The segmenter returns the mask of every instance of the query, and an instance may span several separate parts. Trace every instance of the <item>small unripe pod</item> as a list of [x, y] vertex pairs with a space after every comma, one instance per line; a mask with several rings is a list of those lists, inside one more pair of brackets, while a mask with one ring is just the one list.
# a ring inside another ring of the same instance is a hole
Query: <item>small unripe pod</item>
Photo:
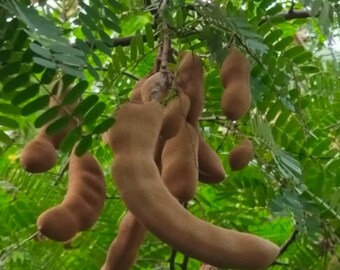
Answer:
[[231, 168], [233, 171], [240, 170], [247, 166], [249, 162], [253, 159], [254, 154], [254, 150], [253, 145], [249, 139], [244, 139], [240, 144], [232, 149], [229, 154], [229, 164]]

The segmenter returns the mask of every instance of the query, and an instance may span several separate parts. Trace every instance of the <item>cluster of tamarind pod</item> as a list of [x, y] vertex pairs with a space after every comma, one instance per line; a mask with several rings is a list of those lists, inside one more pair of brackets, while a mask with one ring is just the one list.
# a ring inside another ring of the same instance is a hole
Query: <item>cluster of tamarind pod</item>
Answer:
[[[132, 90], [129, 101], [122, 104], [114, 115], [116, 121], [114, 125], [104, 136], [114, 153], [114, 162], [112, 168], [112, 174], [119, 193], [128, 210], [120, 223], [117, 235], [110, 246], [102, 270], [120, 270], [131, 269], [148, 231], [178, 251], [188, 256], [204, 262], [200, 269], [204, 270], [225, 267], [240, 269], [263, 269], [275, 261], [279, 253], [279, 247], [269, 241], [258, 236], [219, 227], [194, 216], [183, 206], [194, 197], [199, 182], [214, 184], [223, 181], [226, 173], [217, 153], [205, 141], [199, 130], [199, 119], [204, 108], [204, 72], [201, 59], [195, 54], [187, 52], [182, 54], [174, 82], [169, 85], [166, 81], [167, 71], [154, 72], [139, 81]], [[102, 210], [106, 196], [104, 176], [97, 160], [89, 152], [78, 157], [73, 149], [69, 161], [69, 178], [67, 192], [61, 203], [46, 210], [38, 218], [36, 223], [40, 233], [50, 239], [62, 242], [70, 241], [78, 232], [87, 230], [95, 224]], [[225, 89], [221, 101], [222, 111], [230, 121], [238, 120], [249, 110], [251, 102], [250, 83], [250, 67], [245, 55], [233, 48], [221, 67], [221, 81]], [[47, 171], [54, 166], [57, 160], [57, 153], [60, 143], [76, 124], [75, 119], [64, 129], [52, 135], [46, 134], [47, 125], [42, 128], [37, 137], [26, 145], [21, 154], [20, 161], [23, 168], [29, 172], [35, 173]], [[253, 157], [253, 147], [249, 139], [245, 139], [242, 143], [234, 148], [229, 154], [229, 163], [232, 170], [239, 170], [246, 166]], [[58, 82], [52, 88], [50, 107], [59, 106], [59, 117], [73, 111], [77, 103], [66, 106], [60, 106], [64, 97], [71, 90], [68, 86], [59, 93]], [[167, 100], [164, 106], [161, 101]]]
[[[37, 219], [36, 224], [41, 235], [53, 240], [62, 242], [66, 242], [72, 239], [78, 232], [86, 230], [92, 227], [98, 219], [104, 204], [106, 197], [105, 179], [101, 168], [98, 162], [90, 153], [86, 153], [79, 158], [75, 153], [74, 149], [70, 155], [69, 162], [68, 186], [66, 195], [61, 203], [46, 210]], [[27, 171], [33, 173], [38, 173], [45, 172], [52, 168], [56, 163], [57, 159], [57, 151], [61, 142], [66, 136], [77, 124], [77, 119], [72, 119], [68, 126], [57, 132], [51, 135], [46, 132], [48, 124], [42, 127], [38, 135], [30, 142], [26, 145], [21, 153], [20, 160], [21, 166]], [[58, 116], [61, 117], [73, 112], [78, 102], [66, 106], [62, 105], [62, 101], [72, 88], [71, 86], [65, 87], [63, 79], [53, 82], [49, 106], [51, 108], [58, 105]]]
[[[128, 210], [120, 223], [117, 236], [111, 244], [102, 270], [131, 269], [138, 255], [138, 251], [148, 231], [170, 246], [188, 256], [204, 262], [200, 269], [216, 269], [216, 267], [226, 267], [240, 269], [263, 269], [275, 261], [279, 253], [279, 247], [272, 242], [252, 234], [227, 229], [213, 225], [194, 216], [182, 206], [195, 196], [198, 180], [211, 184], [221, 182], [225, 177], [225, 171], [217, 154], [204, 140], [199, 131], [198, 121], [204, 106], [203, 67], [199, 57], [191, 53], [184, 53], [175, 78], [175, 96], [163, 107], [158, 101], [166, 96], [161, 72], [154, 73], [138, 82], [132, 92], [129, 101], [121, 105], [114, 115], [116, 122], [107, 135], [108, 142], [114, 153], [114, 162], [112, 168], [112, 174], [118, 190]], [[222, 109], [229, 120], [238, 120], [250, 107], [249, 101], [241, 101], [246, 105], [238, 106], [234, 103], [237, 88], [241, 88], [248, 100], [250, 93], [249, 80], [249, 64], [230, 61], [230, 57], [236, 57], [232, 51], [222, 66], [221, 77], [225, 89], [222, 99]], [[230, 159], [232, 169], [239, 169], [252, 159], [252, 147], [247, 139], [231, 151], [234, 153]], [[242, 162], [237, 159], [239, 155], [244, 156]], [[235, 107], [236, 113], [228, 104]], [[234, 80], [242, 80], [237, 84]]]

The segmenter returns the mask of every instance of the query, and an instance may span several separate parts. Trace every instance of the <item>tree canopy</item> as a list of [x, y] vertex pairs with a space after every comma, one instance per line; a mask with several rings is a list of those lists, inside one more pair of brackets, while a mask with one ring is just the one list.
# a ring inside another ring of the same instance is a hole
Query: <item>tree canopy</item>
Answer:
[[[340, 269], [340, 79], [340, 6], [337, 0], [290, 0], [230, 0], [193, 1], [183, 0], [94, 0], [90, 1], [70, 0], [47, 1], [0, 0], [0, 269], [22, 269], [100, 269], [104, 262], [108, 248], [117, 234], [119, 223], [127, 210], [111, 173], [114, 155], [101, 136], [116, 123], [112, 114], [119, 106], [128, 100], [136, 83], [160, 65], [158, 59], [166, 59], [167, 69], [176, 74], [182, 52], [191, 51], [203, 60], [205, 98], [204, 109], [199, 119], [199, 129], [206, 142], [217, 152], [226, 172], [224, 181], [213, 185], [200, 182], [195, 197], [185, 206], [193, 215], [219, 226], [261, 236], [281, 246], [281, 254], [269, 269], [277, 270], [284, 269]], [[97, 222], [91, 229], [81, 232], [69, 243], [60, 243], [41, 238], [37, 233], [36, 220], [42, 212], [62, 201], [67, 189], [69, 155], [74, 146], [79, 156], [89, 151], [96, 157], [103, 170], [107, 188], [104, 208]], [[251, 107], [245, 116], [236, 121], [227, 120], [220, 106], [223, 90], [220, 75], [220, 68], [231, 46], [238, 48], [247, 58], [251, 66]], [[52, 134], [65, 128], [76, 116], [80, 119], [60, 145], [56, 166], [44, 173], [28, 173], [20, 166], [20, 155], [26, 144], [36, 136], [41, 128], [47, 125], [47, 132]], [[134, 269], [199, 269], [202, 262], [178, 252], [150, 233], [141, 247]], [[73, 85], [61, 106], [68, 106], [77, 100], [81, 100], [73, 113], [58, 117], [58, 109], [49, 106], [52, 82], [61, 75], [65, 85]], [[229, 153], [244, 137], [250, 138], [256, 154], [246, 168], [233, 172], [228, 162]]]

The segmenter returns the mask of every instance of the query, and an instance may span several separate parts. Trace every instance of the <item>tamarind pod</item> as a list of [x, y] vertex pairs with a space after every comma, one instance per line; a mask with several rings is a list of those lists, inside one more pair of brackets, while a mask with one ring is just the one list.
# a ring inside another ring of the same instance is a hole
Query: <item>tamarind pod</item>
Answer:
[[193, 216], [173, 197], [162, 182], [158, 169], [154, 161], [154, 151], [162, 121], [161, 109], [153, 103], [139, 104], [126, 103], [119, 111], [116, 117], [116, 123], [110, 130], [110, 144], [115, 154], [115, 160], [112, 171], [115, 182], [124, 202], [128, 208], [136, 217], [143, 226], [157, 237], [177, 250], [191, 257], [219, 267], [227, 267], [245, 269], [263, 269], [275, 260], [279, 252], [279, 247], [269, 241], [254, 235], [221, 228]]
[[202, 111], [204, 107], [204, 92], [203, 71], [203, 67], [201, 59], [196, 55], [190, 52], [185, 52], [179, 65], [176, 81], [179, 86], [185, 94], [189, 97], [191, 105], [187, 116], [187, 120], [193, 127], [200, 116]]
[[253, 159], [254, 154], [254, 150], [253, 145], [250, 140], [246, 138], [238, 145], [231, 150], [228, 157], [230, 168], [234, 171], [240, 170], [247, 166], [249, 162]]
[[[76, 122], [73, 118], [68, 125], [68, 126], [63, 129], [52, 135], [47, 134], [46, 131], [48, 124], [44, 125], [35, 139], [34, 139], [26, 145], [21, 153], [20, 157], [20, 161], [21, 165], [26, 171], [34, 173], [45, 172], [52, 168], [55, 164], [57, 160], [57, 156], [56, 149], [58, 149], [61, 142], [70, 130], [76, 126]], [[60, 104], [65, 95], [69, 92], [70, 87], [69, 87], [57, 96], [50, 97], [49, 107], [53, 107]], [[64, 116], [67, 114], [66, 110], [72, 111], [76, 105], [76, 103], [64, 107], [60, 107], [58, 114], [60, 116]], [[58, 86], [61, 81], [57, 81], [52, 89], [52, 94], [56, 95]]]
[[162, 170], [162, 155], [165, 143], [166, 143], [166, 140], [162, 137], [160, 135], [156, 144], [154, 156], [154, 159], [160, 173]]
[[143, 84], [148, 77], [146, 77], [141, 79], [135, 84], [135, 85], [130, 94], [129, 99], [129, 100], [134, 101], [140, 101], [142, 100], [141, 95], [141, 89]]
[[111, 244], [107, 254], [106, 260], [104, 264], [101, 268], [101, 270], [129, 270], [133, 265], [136, 259], [139, 249], [143, 242], [145, 238], [147, 231], [138, 221], [135, 217], [131, 212], [127, 212], [121, 221], [117, 235], [116, 239]]
[[52, 143], [47, 139], [43, 136], [38, 136], [26, 145], [22, 151], [20, 157], [20, 163], [23, 169], [29, 172], [34, 173], [38, 173], [47, 171], [52, 168], [55, 164], [57, 160], [57, 155], [54, 147]]
[[231, 47], [229, 54], [224, 60], [220, 70], [220, 76], [223, 87], [225, 88], [232, 82], [238, 81], [242, 81], [249, 82], [250, 78], [250, 65], [245, 55], [235, 47]]
[[168, 91], [168, 86], [166, 80], [166, 76], [164, 73], [160, 72], [156, 72], [149, 77], [144, 81], [140, 87], [140, 92], [141, 100], [144, 102], [148, 102], [153, 100], [162, 101], [165, 96], [167, 95]]
[[42, 213], [38, 218], [36, 223], [39, 231], [44, 235], [49, 238], [56, 241], [69, 241], [77, 232], [89, 229], [96, 222], [105, 202], [105, 185], [104, 176], [100, 167], [96, 159], [91, 154], [87, 153], [80, 157], [76, 156], [74, 152], [71, 153], [69, 164], [69, 178], [68, 189], [63, 201], [57, 206], [51, 208]]
[[178, 132], [176, 136], [166, 141], [162, 155], [162, 171], [161, 176], [165, 185], [173, 196], [183, 203], [187, 202], [192, 199], [196, 191], [198, 183], [198, 164], [197, 160], [198, 146], [198, 135], [196, 130], [189, 124], [185, 123]]
[[198, 159], [199, 175], [198, 177], [200, 182], [212, 184], [218, 183], [224, 180], [226, 175], [225, 172], [224, 167], [218, 155], [203, 138], [202, 135], [199, 135]]
[[174, 99], [170, 101], [164, 109], [164, 116], [160, 134], [164, 139], [168, 139], [174, 137], [184, 123], [190, 108], [190, 100], [184, 93], [179, 93]]
[[237, 120], [244, 116], [247, 112], [251, 106], [251, 102], [252, 98], [250, 88], [249, 82], [245, 81], [237, 80], [239, 81], [234, 81], [230, 83], [222, 94], [221, 103], [222, 110], [224, 114], [230, 120]]

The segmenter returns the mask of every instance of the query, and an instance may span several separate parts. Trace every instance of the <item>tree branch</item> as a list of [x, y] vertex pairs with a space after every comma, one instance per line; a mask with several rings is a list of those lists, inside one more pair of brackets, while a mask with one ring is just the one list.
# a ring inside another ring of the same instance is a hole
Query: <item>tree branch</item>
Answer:
[[295, 229], [290, 237], [283, 245], [280, 249], [280, 251], [278, 257], [280, 257], [289, 247], [292, 243], [294, 243], [299, 232], [297, 229]]
[[[305, 10], [290, 10], [287, 12], [283, 12], [278, 14], [274, 16], [268, 16], [264, 17], [260, 20], [259, 25], [261, 25], [267, 21], [276, 20], [274, 19], [284, 18], [285, 20], [300, 19], [313, 17], [311, 13], [309, 11]], [[318, 17], [319, 14], [316, 14], [314, 17]]]

